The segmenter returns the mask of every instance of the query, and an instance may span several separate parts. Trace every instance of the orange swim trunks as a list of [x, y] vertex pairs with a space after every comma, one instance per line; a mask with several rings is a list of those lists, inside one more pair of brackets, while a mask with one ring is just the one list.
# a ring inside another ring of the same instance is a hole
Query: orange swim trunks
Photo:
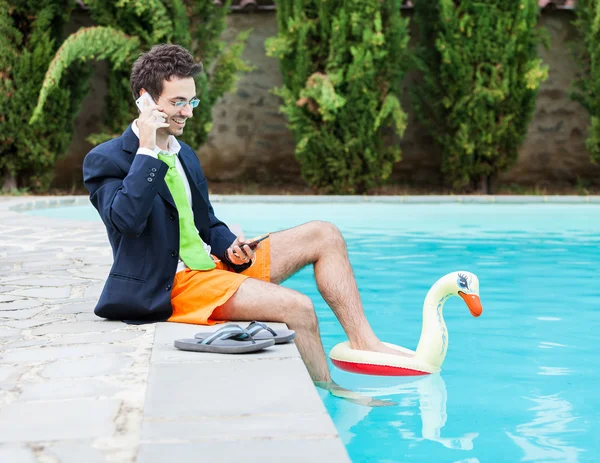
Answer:
[[234, 295], [238, 288], [246, 278], [254, 278], [270, 282], [270, 237], [261, 242], [256, 252], [255, 260], [252, 266], [240, 273], [234, 271], [224, 263], [213, 256], [217, 267], [208, 271], [201, 271], [186, 269], [176, 273], [171, 295], [172, 315], [167, 321], [172, 322], [207, 325], [212, 325], [223, 322], [210, 319], [214, 310], [221, 306]]

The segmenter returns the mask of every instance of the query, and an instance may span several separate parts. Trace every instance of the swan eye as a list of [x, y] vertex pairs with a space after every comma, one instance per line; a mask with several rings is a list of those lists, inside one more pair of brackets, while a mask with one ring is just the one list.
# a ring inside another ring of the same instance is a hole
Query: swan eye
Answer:
[[468, 290], [469, 289], [469, 285], [468, 280], [466, 275], [462, 274], [458, 274], [458, 285], [463, 288]]

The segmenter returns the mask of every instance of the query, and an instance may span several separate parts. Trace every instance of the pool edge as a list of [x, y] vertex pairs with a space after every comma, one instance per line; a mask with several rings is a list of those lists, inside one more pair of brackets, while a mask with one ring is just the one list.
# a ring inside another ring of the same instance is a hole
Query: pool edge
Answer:
[[[249, 202], [272, 203], [303, 203], [307, 204], [330, 203], [371, 203], [394, 204], [600, 204], [600, 195], [586, 196], [564, 195], [535, 196], [473, 195], [422, 195], [400, 196], [362, 196], [356, 195], [348, 196], [330, 195], [314, 196], [292, 195], [226, 195], [212, 194], [211, 203], [245, 203]], [[61, 207], [87, 205], [91, 204], [88, 195], [58, 196], [38, 196], [16, 197], [0, 195], [0, 210], [10, 211], [19, 213], [34, 210]]]

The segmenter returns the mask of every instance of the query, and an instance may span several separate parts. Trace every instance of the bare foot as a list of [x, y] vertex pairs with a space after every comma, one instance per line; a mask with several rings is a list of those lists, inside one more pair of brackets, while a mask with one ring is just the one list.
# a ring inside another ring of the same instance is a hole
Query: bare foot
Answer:
[[361, 347], [356, 347], [352, 346], [353, 349], [382, 353], [389, 354], [397, 355], [405, 357], [412, 357], [412, 355], [407, 353], [387, 346], [380, 341], [377, 345], [365, 347], [359, 348]]
[[407, 357], [412, 357], [412, 355], [402, 351], [389, 347], [382, 343], [378, 347], [376, 351], [376, 352], [380, 352], [390, 354], [402, 356]]
[[335, 397], [341, 398], [357, 405], [371, 407], [393, 406], [398, 404], [397, 403], [389, 400], [382, 400], [363, 395], [342, 387], [332, 381], [330, 382], [315, 382], [315, 385], [330, 392]]

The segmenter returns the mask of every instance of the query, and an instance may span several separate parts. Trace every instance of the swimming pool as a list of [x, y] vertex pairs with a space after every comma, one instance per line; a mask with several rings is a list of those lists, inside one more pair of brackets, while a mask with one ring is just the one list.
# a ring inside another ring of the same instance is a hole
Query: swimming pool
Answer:
[[[217, 214], [225, 222], [241, 224], [248, 237], [315, 219], [334, 221], [345, 235], [367, 315], [381, 339], [415, 349], [420, 334], [422, 305], [428, 288], [442, 275], [462, 268], [478, 275], [484, 314], [475, 320], [459, 298], [446, 302], [444, 314], [449, 333], [449, 349], [441, 374], [413, 379], [366, 377], [333, 370], [334, 380], [344, 386], [381, 399], [392, 399], [398, 406], [367, 409], [326, 395], [322, 397], [354, 462], [596, 462], [600, 448], [596, 435], [600, 414], [598, 361], [596, 351], [600, 322], [598, 277], [600, 206], [592, 204], [515, 204], [511, 205], [350, 203], [283, 204], [214, 203]], [[311, 296], [317, 309], [326, 352], [345, 339], [343, 331], [317, 292], [310, 268], [304, 270], [284, 284]], [[98, 221], [97, 213], [89, 206], [33, 211], [29, 213]]]

